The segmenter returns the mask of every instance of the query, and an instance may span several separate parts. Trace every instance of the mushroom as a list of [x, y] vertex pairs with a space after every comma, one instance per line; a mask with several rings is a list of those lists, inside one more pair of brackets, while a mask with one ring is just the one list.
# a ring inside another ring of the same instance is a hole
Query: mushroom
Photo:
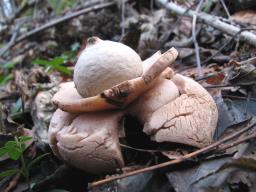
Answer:
[[86, 47], [79, 57], [74, 69], [74, 81], [76, 88], [80, 95], [84, 98], [94, 96], [101, 92], [114, 86], [121, 82], [139, 77], [141, 76], [142, 72], [142, 62], [139, 55], [135, 51], [129, 47], [121, 43], [106, 40], [104, 41], [96, 37], [88, 38], [87, 46]]
[[127, 47], [121, 44], [108, 41], [103, 41], [95, 37], [88, 39], [88, 44], [86, 48], [80, 56], [74, 70], [74, 82], [70, 82], [61, 84], [60, 89], [54, 96], [52, 100], [58, 109], [53, 116], [50, 125], [48, 135], [51, 148], [58, 157], [69, 164], [95, 174], [108, 173], [124, 166], [124, 162], [120, 149], [118, 138], [120, 126], [119, 122], [124, 114], [129, 113], [137, 117], [143, 123], [144, 127], [143, 131], [149, 135], [154, 140], [158, 142], [176, 142], [191, 145], [198, 147], [202, 147], [212, 142], [212, 138], [217, 122], [217, 109], [213, 100], [207, 91], [200, 85], [191, 79], [174, 73], [172, 69], [168, 67], [177, 57], [177, 51], [173, 48], [162, 54], [158, 52], [142, 63], [134, 51]]
[[[168, 68], [165, 75], [162, 75], [162, 78], [159, 78], [151, 88], [139, 97], [131, 106], [128, 110], [128, 114], [129, 113], [137, 117], [140, 122], [144, 124], [146, 121], [152, 114], [155, 111], [159, 108], [173, 100], [179, 96], [179, 92], [177, 87], [175, 85], [170, 79], [174, 74], [173, 75], [174, 72], [169, 68]], [[143, 71], [146, 72], [151, 66], [155, 61], [161, 57], [161, 52], [157, 52], [149, 58], [143, 62]]]
[[213, 135], [217, 125], [218, 115], [217, 106], [209, 93], [199, 84], [190, 78], [177, 74], [170, 80], [166, 79], [162, 79], [152, 88], [149, 91], [142, 95], [130, 109], [130, 113], [137, 114], [138, 119], [145, 125], [143, 130], [146, 134], [150, 135], [152, 139], [158, 142], [173, 142], [191, 145], [198, 147], [204, 147], [211, 143], [213, 139]]
[[143, 131], [150, 135], [155, 140], [158, 142], [168, 141], [187, 144], [198, 147], [203, 147], [209, 145], [213, 139], [213, 135], [217, 125], [218, 115], [217, 107], [213, 99], [209, 93], [199, 84], [193, 80], [187, 77], [177, 74], [175, 74], [172, 80], [177, 87], [181, 95], [174, 100], [165, 105], [153, 112], [149, 120], [145, 123]]
[[68, 164], [94, 174], [107, 173], [112, 172], [118, 168], [122, 168], [124, 164], [120, 148], [118, 137], [118, 133], [119, 121], [122, 115], [122, 112], [100, 112], [79, 114], [72, 114], [58, 109], [54, 114], [49, 129], [49, 142], [54, 154]]
[[[61, 83], [59, 91], [54, 96], [52, 100], [59, 109], [55, 112], [51, 120], [48, 133], [49, 142], [52, 149], [55, 154], [66, 163], [94, 174], [107, 173], [111, 172], [118, 168], [121, 168], [124, 164], [118, 140], [119, 130], [119, 121], [125, 112], [124, 110], [119, 110], [105, 111], [112, 109], [122, 109], [138, 97], [157, 83], [158, 79], [172, 75], [171, 70], [166, 70], [167, 66], [171, 64], [177, 57], [177, 51], [173, 48], [161, 55], [156, 59], [147, 62], [151, 64], [142, 76], [133, 78], [128, 80], [119, 79], [118, 84], [111, 87], [106, 86], [106, 90], [102, 92], [95, 92], [96, 89], [88, 89], [82, 86], [84, 82], [78, 78], [76, 82]], [[78, 60], [78, 65], [82, 65], [86, 68], [88, 62], [92, 65], [92, 58], [88, 60], [86, 54], [93, 54], [96, 59], [94, 65], [98, 67], [97, 70], [91, 70], [89, 75], [93, 75], [93, 71], [98, 72], [106, 70], [102, 65], [108, 59], [117, 64], [124, 65], [124, 62], [117, 62], [123, 59], [122, 56], [126, 53], [114, 55], [115, 58], [104, 56], [109, 51], [113, 54], [111, 50], [105, 48], [101, 53], [101, 58], [97, 51], [102, 47], [91, 52], [85, 50], [80, 56]], [[89, 45], [85, 49], [91, 49], [98, 45], [106, 46], [104, 41], [102, 41], [97, 38], [93, 38], [89, 40]], [[118, 71], [118, 73], [108, 78], [114, 78], [122, 76], [123, 71]], [[141, 63], [129, 63], [132, 65], [141, 65]], [[75, 73], [81, 71], [75, 66]], [[101, 86], [100, 90], [103, 84], [98, 83], [98, 86]], [[137, 69], [136, 66], [134, 69], [136, 74]], [[129, 59], [133, 62], [136, 59]], [[120, 47], [120, 51], [125, 50]], [[76, 84], [81, 82], [81, 86]], [[92, 81], [91, 86], [95, 85]], [[79, 86], [82, 90], [78, 91]], [[109, 66], [112, 63], [107, 62]], [[113, 43], [107, 42], [108, 45]], [[85, 77], [84, 81], [88, 81]], [[113, 82], [111, 79], [107, 81]]]
[[[121, 168], [124, 164], [120, 149], [118, 138], [119, 123], [118, 123], [122, 116], [122, 112], [98, 112], [77, 114], [62, 111], [61, 109], [57, 109], [51, 120], [48, 133], [48, 137], [50, 145], [55, 155], [67, 163], [91, 173], [97, 174], [102, 173], [107, 173], [113, 171], [117, 168]], [[81, 98], [74, 86], [74, 81], [60, 84], [60, 89], [58, 93], [70, 99], [79, 99]]]
[[[64, 94], [60, 91], [55, 94], [52, 101], [56, 106], [64, 111], [75, 113], [88, 112], [99, 111], [111, 109], [118, 109], [123, 108], [133, 101], [155, 84], [158, 78], [156, 77], [165, 76], [172, 76], [171, 70], [165, 69], [173, 62], [174, 62], [178, 54], [176, 49], [172, 48], [167, 51], [161, 55], [155, 60], [151, 60], [155, 62], [141, 75], [143, 76], [135, 78], [125, 81], [119, 81], [119, 83], [111, 88], [107, 89], [102, 92], [95, 93], [98, 95], [84, 98], [78, 95], [76, 99]], [[99, 67], [96, 69], [98, 70], [94, 69], [95, 73], [99, 71], [104, 71], [105, 68], [101, 67], [101, 65], [97, 65], [99, 62], [97, 59], [94, 65]], [[93, 41], [93, 38], [88, 40], [90, 42], [100, 42], [93, 45], [89, 46], [89, 48], [101, 44], [101, 40], [97, 38]], [[84, 81], [79, 81], [82, 85], [77, 85], [75, 81], [75, 88], [83, 87]], [[92, 82], [89, 87], [98, 86]], [[114, 75], [108, 78], [114, 78], [121, 75]], [[105, 62], [106, 57], [102, 56], [103, 61], [101, 62]], [[86, 54], [81, 54], [80, 57], [84, 57]], [[86, 60], [85, 61], [84, 67], [86, 68]], [[107, 50], [103, 53], [107, 55]], [[79, 57], [79, 66], [81, 60]], [[98, 53], [93, 56], [98, 56]], [[113, 60], [119, 60], [118, 58]], [[94, 90], [92, 94], [95, 94]], [[88, 95], [92, 95], [90, 92]], [[91, 54], [90, 51], [88, 54]], [[119, 55], [116, 56], [119, 58]], [[83, 53], [87, 53], [86, 51]]]

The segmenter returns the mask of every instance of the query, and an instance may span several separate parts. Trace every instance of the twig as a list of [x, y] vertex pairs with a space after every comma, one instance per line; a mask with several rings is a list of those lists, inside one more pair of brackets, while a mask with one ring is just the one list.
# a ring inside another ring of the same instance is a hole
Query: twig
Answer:
[[154, 0], [150, 0], [150, 8], [152, 14], [154, 10]]
[[251, 89], [249, 92], [248, 90], [248, 93], [246, 101], [245, 112], [245, 116], [248, 116], [248, 107], [251, 100], [252, 93]]
[[134, 150], [137, 151], [151, 153], [163, 152], [164, 151], [156, 150], [149, 150], [137, 148], [132, 147], [124, 144], [120, 144], [121, 147]]
[[29, 1], [27, 0], [20, 6], [19, 7], [11, 17], [7, 19], [4, 23], [1, 24], [4, 25], [8, 25], [12, 24], [14, 20], [18, 17], [26, 10], [30, 7], [34, 5], [37, 1], [38, 0]]
[[210, 88], [222, 88], [225, 87], [223, 88], [228, 87], [232, 87], [241, 86], [239, 85], [235, 84], [237, 85], [225, 84], [220, 84], [218, 85], [214, 85], [202, 86], [207, 89]]
[[216, 76], [225, 73], [223, 71], [219, 71], [219, 72], [207, 74], [206, 76], [202, 76], [202, 77], [195, 78], [195, 81], [200, 81], [208, 79]]
[[15, 42], [16, 43], [18, 43], [27, 38], [31, 36], [37, 34], [35, 33], [41, 32], [47, 29], [63, 22], [65, 22], [79, 16], [83, 14], [85, 14], [89, 12], [94, 11], [111, 6], [115, 5], [117, 3], [113, 2], [106, 2], [108, 3], [101, 4], [86, 8], [76, 12], [70, 14], [60, 18], [53, 20], [46, 24], [34, 30], [32, 30], [28, 32], [22, 36], [18, 38]]
[[10, 40], [7, 44], [8, 45], [6, 45], [2, 48], [0, 50], [0, 57], [8, 50], [12, 47], [15, 42], [17, 38], [19, 27], [19, 25], [17, 25], [17, 28], [16, 26], [13, 34]]
[[229, 18], [230, 18], [230, 14], [228, 9], [224, 1], [225, 0], [220, 0], [221, 3], [228, 17]]
[[[207, 14], [202, 12], [198, 13], [195, 13], [195, 11], [190, 10], [185, 14], [188, 16], [193, 17], [194, 14], [196, 14], [198, 19], [207, 24], [225, 33], [233, 36], [241, 30], [241, 29], [237, 27], [227, 23], [221, 21], [219, 17]], [[160, 4], [170, 11], [172, 11], [180, 15], [183, 15], [186, 10], [180, 6], [179, 6], [174, 3], [170, 2], [167, 0], [157, 0]], [[243, 31], [239, 36], [240, 40], [252, 45], [256, 47], [256, 34], [247, 31]]]
[[256, 29], [250, 28], [243, 28], [245, 29], [240, 29], [239, 33], [238, 31], [235, 35], [233, 35], [231, 39], [227, 41], [223, 46], [222, 44], [222, 47], [218, 49], [218, 51], [216, 52], [211, 56], [202, 62], [202, 65], [206, 64], [208, 62], [212, 59], [224, 49], [228, 44], [238, 36], [240, 36], [238, 35], [244, 31], [254, 30]]
[[193, 15], [192, 26], [192, 37], [195, 49], [196, 55], [197, 66], [199, 77], [203, 76], [202, 75], [202, 71], [200, 58], [200, 54], [199, 47], [196, 37], [196, 26], [197, 14], [200, 10], [204, 0], [200, 0], [200, 1], [197, 7], [195, 13], [197, 13]]
[[[238, 96], [226, 95], [221, 96], [224, 98], [228, 98], [242, 100], [247, 100], [247, 97]], [[250, 98], [250, 101], [256, 101], [256, 98]]]
[[193, 152], [185, 155], [177, 159], [176, 159], [159, 164], [144, 168], [126, 173], [125, 173], [121, 175], [115, 176], [98, 181], [89, 184], [89, 188], [91, 188], [99, 186], [110, 182], [116, 180], [124, 178], [138, 174], [146, 172], [151, 171], [165, 167], [176, 164], [180, 163], [204, 153], [208, 152], [215, 149], [220, 145], [236, 137], [252, 128], [254, 125], [255, 127], [256, 122], [254, 119], [250, 120], [255, 122], [251, 122], [251, 124], [240, 130], [206, 147]]
[[[167, 40], [173, 32], [175, 29], [180, 23], [183, 17], [186, 15], [187, 11], [188, 11], [193, 7], [191, 6], [189, 7], [188, 7], [182, 15], [180, 15], [172, 26], [172, 28], [168, 31], [166, 35], [160, 37], [159, 42], [160, 42], [158, 48], [161, 49], [159, 48], [163, 47]], [[189, 42], [188, 43], [192, 42], [191, 43], [192, 45], [193, 41], [192, 37], [188, 39]], [[196, 36], [199, 32], [199, 29], [196, 34]], [[175, 45], [174, 47], [176, 47]]]
[[121, 19], [122, 23], [121, 26], [122, 24], [121, 29], [121, 37], [124, 37], [125, 31], [125, 24], [124, 26], [125, 18], [125, 2], [126, 4], [125, 0], [122, 0], [121, 5]]
[[0, 56], [2, 56], [7, 50], [11, 48], [18, 43], [36, 34], [54, 26], [61, 23], [65, 22], [81, 15], [84, 14], [104, 8], [112, 6], [116, 4], [114, 1], [110, 1], [112, 2], [109, 2], [97, 5], [92, 6], [70, 14], [60, 18], [56, 19], [53, 20], [48, 23], [37, 28], [26, 33], [15, 40], [12, 44], [8, 46], [8, 49], [2, 50], [1, 48], [0, 52], [1, 52]]
[[249, 140], [254, 139], [256, 138], [256, 133], [254, 133], [252, 134], [237, 140], [231, 143], [220, 146], [215, 150], [222, 151], [223, 151], [229, 148], [231, 148], [245, 142], [251, 141]]
[[252, 58], [242, 61], [238, 62], [240, 65], [244, 65], [249, 64], [255, 62], [256, 62], [256, 57], [252, 57]]

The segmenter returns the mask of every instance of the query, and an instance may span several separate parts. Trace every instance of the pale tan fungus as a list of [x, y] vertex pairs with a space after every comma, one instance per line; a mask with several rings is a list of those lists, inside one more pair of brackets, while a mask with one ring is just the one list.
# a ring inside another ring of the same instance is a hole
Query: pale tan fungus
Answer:
[[203, 147], [209, 145], [213, 140], [213, 135], [217, 125], [218, 115], [217, 107], [213, 99], [209, 93], [199, 84], [193, 80], [187, 77], [181, 76], [183, 75], [176, 74], [172, 80], [177, 87], [181, 95], [175, 99], [167, 104], [164, 105], [153, 112], [150, 118], [145, 122], [143, 131], [151, 136], [152, 139], [158, 142], [174, 142], [186, 144], [198, 147]]
[[68, 112], [75, 113], [99, 111], [115, 109], [122, 109], [141, 95], [153, 86], [157, 80], [158, 76], [160, 79], [161, 73], [165, 76], [172, 77], [171, 69], [166, 69], [170, 64], [174, 62], [178, 54], [176, 49], [172, 48], [163, 54], [158, 58], [151, 61], [155, 62], [143, 73], [144, 74], [140, 77], [125, 81], [115, 86], [102, 92], [95, 96], [86, 98], [79, 97], [77, 90], [76, 95], [77, 99], [69, 99], [69, 95], [62, 94], [61, 92], [57, 93], [52, 99], [53, 103], [57, 105], [57, 107], [63, 110]]
[[[60, 84], [60, 89], [52, 99], [59, 109], [53, 115], [49, 129], [48, 135], [51, 147], [56, 155], [66, 163], [94, 174], [108, 173], [124, 166], [123, 158], [120, 149], [118, 138], [119, 128], [120, 130], [119, 122], [122, 116], [127, 112], [136, 116], [144, 125], [143, 131], [149, 135], [154, 140], [158, 142], [177, 142], [199, 147], [205, 146], [212, 142], [212, 137], [216, 127], [218, 114], [216, 105], [210, 95], [203, 87], [193, 80], [178, 74], [175, 75], [171, 68], [168, 68], [174, 61], [179, 53], [173, 48], [162, 54], [158, 52], [143, 62], [143, 73], [141, 77], [138, 76], [140, 72], [135, 74], [135, 77], [130, 76], [127, 81], [115, 79], [113, 87], [101, 88], [95, 92], [89, 93], [90, 88], [83, 93], [77, 90], [78, 86], [77, 83], [86, 82], [90, 82], [93, 86], [96, 79], [92, 80], [90, 76], [103, 69], [103, 74], [98, 75], [97, 78], [104, 76], [104, 67], [99, 68], [91, 71], [89, 76], [84, 79], [79, 75], [79, 81]], [[91, 38], [83, 56], [90, 50], [106, 42], [96, 38]], [[80, 59], [79, 63], [80, 67], [85, 60]], [[108, 64], [113, 64], [113, 57]], [[128, 109], [122, 110], [129, 104]], [[90, 62], [93, 63], [94, 54]], [[106, 61], [109, 57], [104, 57]], [[117, 75], [122, 75], [123, 72]], [[88, 98], [84, 98], [81, 95]]]
[[118, 168], [123, 167], [124, 163], [120, 149], [118, 137], [119, 122], [122, 116], [122, 112], [108, 112], [86, 113], [78, 115], [62, 111], [59, 109], [54, 113], [49, 130], [49, 139], [50, 145], [55, 155], [68, 164], [91, 173], [96, 174], [113, 172]]
[[142, 62], [139, 55], [132, 49], [122, 43], [104, 40], [104, 41], [96, 37], [92, 37], [88, 39], [86, 47], [80, 55], [74, 69], [74, 82], [79, 93], [79, 94], [85, 98], [94, 96], [116, 85], [121, 82], [139, 77], [142, 75]]
[[[54, 153], [61, 159], [68, 164], [92, 173], [97, 174], [111, 172], [118, 168], [120, 168], [124, 165], [118, 139], [119, 127], [119, 121], [125, 111], [125, 110], [113, 112], [108, 111], [98, 112], [93, 112], [95, 111], [114, 108], [119, 108], [111, 102], [119, 102], [119, 98], [123, 103], [128, 104], [160, 80], [155, 79], [170, 64], [174, 61], [177, 56], [176, 49], [172, 49], [163, 55], [159, 54], [155, 54], [154, 58], [147, 61], [149, 66], [143, 76], [122, 83], [108, 90], [104, 91], [105, 96], [107, 95], [107, 98], [100, 95], [87, 98], [82, 98], [75, 87], [74, 82], [62, 83], [59, 90], [54, 96], [52, 100], [59, 108], [54, 114], [51, 120], [48, 135], [50, 145]], [[170, 77], [172, 74], [170, 69], [164, 72], [163, 75]], [[127, 89], [129, 94], [125, 97], [122, 95]], [[60, 109], [68, 109], [69, 112], [65, 112]], [[79, 112], [89, 111], [86, 113], [79, 113]], [[120, 92], [115, 92], [117, 90]]]

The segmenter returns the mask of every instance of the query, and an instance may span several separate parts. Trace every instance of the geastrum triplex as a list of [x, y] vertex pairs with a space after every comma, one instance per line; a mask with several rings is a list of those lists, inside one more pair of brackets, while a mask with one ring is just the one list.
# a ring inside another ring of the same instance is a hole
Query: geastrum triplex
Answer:
[[218, 114], [216, 105], [209, 93], [200, 85], [192, 79], [174, 73], [170, 66], [175, 60], [178, 54], [176, 49], [172, 48], [162, 54], [159, 51], [146, 60], [142, 62], [137, 53], [127, 46], [120, 43], [109, 41], [103, 41], [96, 37], [89, 38], [86, 47], [81, 54], [76, 64], [74, 71], [74, 82], [61, 83], [59, 90], [53, 98], [53, 102], [58, 108], [54, 114], [51, 121], [48, 134], [50, 146], [55, 154], [61, 159], [68, 164], [94, 174], [108, 173], [124, 166], [124, 163], [119, 143], [119, 137], [120, 119], [126, 114], [131, 114], [137, 117], [144, 126], [144, 132], [157, 142], [172, 142], [181, 143], [198, 147], [203, 147], [211, 143], [216, 126]]

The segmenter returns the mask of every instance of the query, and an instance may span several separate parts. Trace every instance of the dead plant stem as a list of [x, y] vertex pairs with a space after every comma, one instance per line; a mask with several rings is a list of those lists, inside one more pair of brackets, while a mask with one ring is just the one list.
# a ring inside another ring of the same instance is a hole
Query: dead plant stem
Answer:
[[[192, 26], [192, 37], [193, 41], [196, 54], [196, 58], [197, 66], [199, 76], [200, 78], [203, 74], [202, 75], [202, 70], [200, 58], [200, 52], [198, 43], [196, 37], [196, 26], [197, 14], [195, 14], [193, 15]], [[204, 0], [200, 0], [200, 1], [196, 9], [195, 13], [198, 13], [200, 10]]]
[[15, 41], [8, 43], [7, 46], [0, 49], [0, 57], [7, 51], [17, 44], [18, 43], [38, 33], [50, 28], [59, 24], [67, 21], [84, 14], [101, 9], [112, 6], [116, 4], [114, 1], [112, 1], [110, 2], [104, 3], [92, 6], [78, 11], [64, 16], [60, 18], [55, 19], [41, 26], [26, 33], [15, 39]]
[[183, 162], [199, 155], [210, 151], [215, 149], [220, 145], [230, 140], [235, 138], [255, 126], [256, 122], [255, 120], [254, 122], [252, 122], [244, 128], [210, 145], [201, 149], [195, 151], [191, 153], [187, 154], [182, 157], [159, 164], [144, 168], [126, 173], [125, 173], [121, 175], [111, 177], [103, 179], [104, 180], [97, 181], [90, 184], [89, 183], [89, 188], [91, 188], [99, 186], [110, 182], [113, 181], [131, 176], [142, 173], [159, 169], [165, 167]]

